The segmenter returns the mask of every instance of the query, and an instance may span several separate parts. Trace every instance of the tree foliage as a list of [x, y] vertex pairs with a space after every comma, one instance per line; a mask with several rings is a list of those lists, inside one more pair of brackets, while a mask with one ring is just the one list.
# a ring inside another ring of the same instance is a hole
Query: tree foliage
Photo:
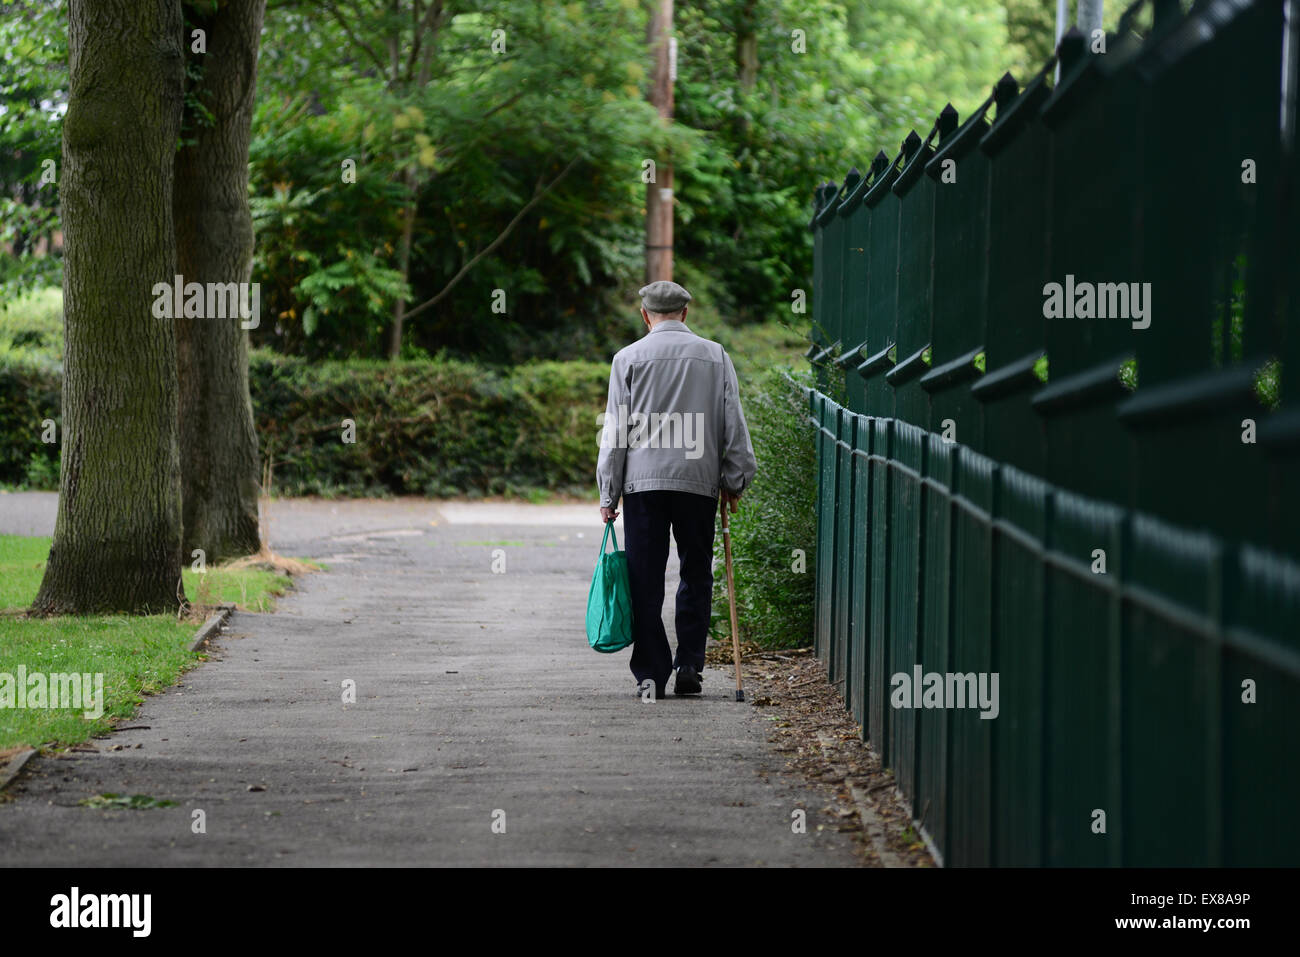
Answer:
[[61, 162], [61, 120], [67, 105], [68, 80], [66, 6], [53, 0], [30, 0], [18, 3], [7, 0], [0, 7], [0, 293], [0, 309], [9, 298], [23, 291], [60, 281], [59, 258], [52, 254], [58, 222], [58, 175]]
[[[733, 322], [789, 316], [791, 296], [811, 275], [811, 243], [806, 227], [814, 184], [867, 164], [878, 149], [893, 153], [910, 127], [925, 131], [948, 100], [964, 112], [980, 102], [1003, 70], [1027, 62], [1028, 37], [1041, 35], [1041, 0], [957, 0], [934, 5], [907, 0], [696, 0], [676, 4], [676, 120], [665, 127], [646, 101], [652, 58], [645, 41], [649, 5], [641, 0], [271, 0], [265, 23], [250, 158], [250, 191], [256, 235], [254, 280], [261, 282], [263, 322], [253, 341], [309, 358], [390, 355], [395, 314], [404, 315], [399, 354], [414, 358], [443, 352], [500, 361], [607, 354], [625, 339], [643, 269], [645, 160], [671, 160], [675, 168], [676, 253], [683, 275], [708, 276], [713, 308]], [[0, 265], [0, 280], [57, 278], [57, 260], [28, 256], [24, 238], [51, 232], [57, 210], [55, 187], [37, 187], [40, 158], [56, 157], [66, 74], [65, 7], [51, 0], [0, 2], [0, 203], [5, 203], [5, 239], [17, 253]], [[202, 122], [201, 104], [190, 103], [186, 123]]]
[[[690, 130], [661, 131], [639, 85], [644, 76], [643, 16], [635, 1], [615, 5], [520, 2], [446, 4], [440, 30], [421, 37], [421, 53], [404, 27], [427, 5], [400, 2], [404, 17], [378, 14], [389, 3], [326, 4], [337, 16], [322, 17], [318, 8], [273, 10], [269, 22], [287, 41], [268, 47], [251, 161], [259, 238], [259, 273], [273, 277], [271, 312], [276, 322], [261, 338], [282, 349], [310, 354], [377, 354], [393, 303], [409, 291], [413, 309], [447, 289], [442, 299], [410, 320], [404, 345], [409, 356], [444, 348], [505, 360], [537, 352], [566, 352], [561, 333], [580, 324], [601, 325], [593, 314], [610, 307], [610, 280], [638, 267], [641, 248], [639, 206], [641, 159], [661, 135], [686, 149]], [[408, 175], [416, 183], [410, 276], [403, 283], [398, 258]], [[411, 83], [402, 71], [413, 57], [428, 56], [427, 84]], [[355, 183], [343, 174], [346, 161], [355, 163]], [[397, 70], [381, 51], [396, 51]]]
[[[680, 254], [688, 260], [720, 272], [734, 319], [789, 317], [792, 292], [811, 278], [812, 252], [807, 226], [813, 186], [829, 176], [839, 179], [853, 164], [864, 170], [878, 148], [893, 153], [911, 126], [928, 129], [946, 101], [966, 110], [984, 99], [999, 74], [1006, 41], [1002, 10], [996, 0], [968, 0], [933, 6], [909, 0], [873, 0], [845, 6], [825, 0], [784, 0], [759, 4], [733, 0], [705, 0], [679, 7], [678, 121], [707, 135], [705, 145], [679, 175]], [[735, 38], [748, 27], [755, 31], [758, 69], [752, 89], [746, 89]]]

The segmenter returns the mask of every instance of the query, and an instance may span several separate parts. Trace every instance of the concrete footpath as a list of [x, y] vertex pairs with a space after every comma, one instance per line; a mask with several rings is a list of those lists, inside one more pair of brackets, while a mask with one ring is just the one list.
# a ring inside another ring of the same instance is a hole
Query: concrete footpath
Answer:
[[[0, 806], [0, 862], [7, 866], [634, 865], [749, 865], [856, 866], [850, 835], [817, 829], [822, 801], [789, 774], [766, 740], [763, 710], [734, 702], [729, 674], [707, 670], [704, 696], [643, 703], [634, 697], [627, 652], [606, 656], [590, 651], [584, 635], [585, 601], [602, 529], [595, 506], [303, 501], [274, 502], [265, 528], [277, 553], [323, 560], [331, 571], [305, 577], [272, 615], [237, 612], [207, 662], [183, 676], [181, 684], [147, 700], [127, 730], [93, 742], [98, 751], [35, 758]], [[0, 494], [0, 533], [49, 534], [54, 521], [53, 496]], [[147, 810], [91, 810], [78, 802], [103, 792], [149, 795], [177, 806]], [[807, 834], [792, 831], [792, 811], [807, 809]], [[344, 682], [355, 682], [355, 704], [343, 702]], [[669, 601], [677, 583], [670, 554]]]

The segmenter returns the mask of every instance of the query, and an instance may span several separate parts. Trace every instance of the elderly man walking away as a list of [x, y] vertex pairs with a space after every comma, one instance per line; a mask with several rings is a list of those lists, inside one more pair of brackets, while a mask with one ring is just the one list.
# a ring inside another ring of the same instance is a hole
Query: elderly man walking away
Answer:
[[[597, 471], [602, 519], [612, 522], [622, 497], [634, 628], [631, 668], [640, 690], [653, 683], [655, 698], [664, 698], [668, 676], [676, 669], [675, 694], [700, 694], [712, 600], [714, 524], [718, 498], [734, 513], [757, 468], [739, 396], [733, 362], [721, 346], [692, 332], [684, 323], [691, 295], [677, 283], [659, 280], [640, 289], [642, 318], [648, 330], [643, 338], [619, 351], [613, 358]], [[670, 527], [680, 559], [680, 583], [676, 598], [677, 654], [671, 654], [662, 618]]]

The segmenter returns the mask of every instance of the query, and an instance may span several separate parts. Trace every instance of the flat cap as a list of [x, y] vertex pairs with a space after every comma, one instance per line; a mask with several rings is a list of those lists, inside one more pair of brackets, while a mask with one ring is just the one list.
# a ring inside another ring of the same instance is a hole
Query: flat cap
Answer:
[[643, 307], [649, 312], [658, 313], [674, 313], [680, 311], [692, 298], [689, 292], [681, 286], [671, 281], [659, 280], [639, 289]]

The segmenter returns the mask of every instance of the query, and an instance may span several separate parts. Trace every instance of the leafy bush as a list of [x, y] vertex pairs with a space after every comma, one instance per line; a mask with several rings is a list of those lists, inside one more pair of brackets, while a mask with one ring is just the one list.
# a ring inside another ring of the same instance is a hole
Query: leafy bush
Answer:
[[0, 358], [16, 355], [45, 357], [51, 360], [59, 360], [63, 350], [62, 290], [56, 286], [29, 291], [7, 302], [0, 302]]
[[[584, 494], [592, 491], [598, 443], [596, 416], [603, 408], [609, 368], [600, 362], [535, 362], [504, 370], [441, 357], [418, 361], [386, 362], [363, 360], [320, 363], [256, 352], [250, 363], [251, 388], [263, 457], [272, 459], [277, 494], [366, 495], [411, 494], [435, 496], [527, 493], [537, 489]], [[354, 423], [355, 442], [344, 441], [345, 420]]]
[[43, 422], [54, 419], [56, 436], [62, 437], [61, 406], [61, 369], [58, 363], [38, 355], [7, 354], [0, 348], [0, 483], [38, 489], [57, 488], [59, 464], [59, 445], [42, 442]]
[[[391, 362], [373, 360], [313, 361], [255, 349], [250, 358], [250, 388], [262, 458], [272, 463], [275, 494], [344, 496], [502, 494], [535, 497], [541, 492], [592, 495], [599, 434], [595, 418], [604, 408], [609, 367], [604, 361], [533, 361], [509, 368], [439, 357]], [[43, 346], [37, 351], [0, 349], [0, 484], [43, 489], [58, 488], [58, 445], [41, 442], [44, 420], [53, 419], [61, 439], [61, 364]], [[748, 370], [790, 359], [798, 350], [790, 330], [774, 325], [750, 327], [764, 334], [728, 344], [746, 382]], [[762, 393], [751, 399], [745, 399], [764, 423]], [[345, 419], [353, 423], [355, 442], [344, 441]]]
[[[813, 427], [808, 421], [805, 395], [785, 371], [771, 370], [741, 396], [758, 465], [754, 481], [741, 500], [738, 514], [729, 515], [740, 638], [771, 648], [807, 646], [812, 634], [816, 536], [816, 459]], [[714, 613], [715, 635], [725, 637], [730, 626], [724, 572], [720, 574]], [[725, 558], [721, 534], [714, 545], [720, 569]], [[812, 384], [806, 374], [798, 373], [794, 379]], [[803, 563], [797, 561], [795, 549], [802, 551]]]
[[[593, 495], [599, 434], [595, 418], [604, 408], [609, 366], [592, 362], [532, 362], [508, 370], [443, 358], [395, 363], [363, 360], [314, 363], [255, 350], [250, 360], [250, 385], [262, 456], [273, 461], [275, 494], [344, 496], [510, 494], [535, 498], [539, 491]], [[42, 421], [53, 418], [62, 438], [60, 411], [61, 370], [58, 364], [35, 356], [0, 356], [0, 484], [45, 489], [58, 488], [58, 446], [41, 442]], [[355, 442], [344, 442], [344, 419], [354, 422]]]

